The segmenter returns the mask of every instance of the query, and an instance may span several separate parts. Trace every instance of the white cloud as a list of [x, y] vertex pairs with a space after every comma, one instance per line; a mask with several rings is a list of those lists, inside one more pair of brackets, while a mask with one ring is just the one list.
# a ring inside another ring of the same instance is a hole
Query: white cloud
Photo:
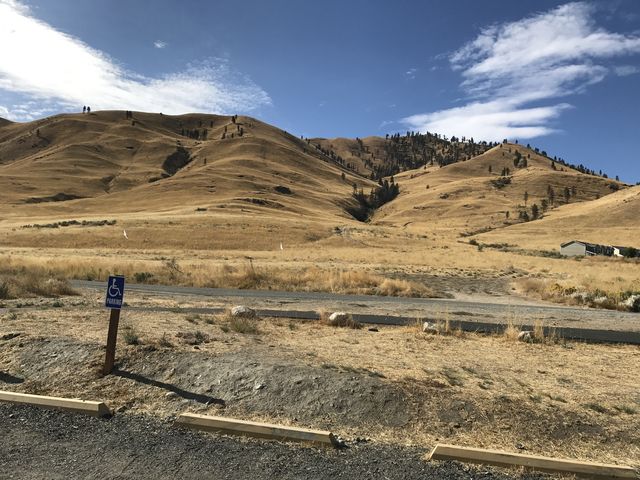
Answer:
[[405, 72], [405, 76], [409, 79], [411, 80], [415, 79], [418, 69], [416, 68], [410, 68]]
[[[225, 60], [213, 59], [189, 66], [182, 72], [168, 74], [159, 78], [150, 78], [126, 70], [105, 54], [33, 17], [27, 7], [14, 0], [0, 0], [0, 62], [0, 90], [38, 100], [53, 102], [58, 109], [76, 108], [80, 105], [89, 104], [93, 110], [106, 109], [120, 109], [156, 111], [172, 114], [200, 111], [223, 113], [248, 111], [272, 103], [269, 95], [249, 79], [234, 73]], [[29, 119], [24, 115], [13, 113], [13, 106], [6, 105], [9, 110], [9, 117], [15, 119]]]
[[[605, 60], [640, 53], [640, 37], [609, 32], [597, 26], [593, 19], [594, 8], [587, 3], [575, 2], [518, 21], [487, 27], [472, 41], [464, 45], [449, 57], [451, 67], [462, 74], [461, 87], [467, 95], [468, 105], [405, 118], [403, 122], [415, 129], [432, 131], [451, 135], [463, 135], [488, 140], [500, 140], [504, 138], [530, 138], [549, 134], [558, 131], [548, 125], [568, 106], [564, 102], [539, 107], [540, 102], [584, 92], [588, 86], [603, 81], [610, 69], [601, 63]], [[631, 71], [622, 67], [614, 67], [614, 72], [620, 75]]]
[[616, 75], [621, 76], [625, 76], [634, 75], [632, 74], [640, 73], [640, 67], [635, 66], [631, 65], [621, 65], [623, 66], [618, 66], [614, 68], [614, 71]]
[[158, 49], [163, 49], [169, 45], [165, 42], [160, 40], [156, 40], [154, 43], [154, 47]]

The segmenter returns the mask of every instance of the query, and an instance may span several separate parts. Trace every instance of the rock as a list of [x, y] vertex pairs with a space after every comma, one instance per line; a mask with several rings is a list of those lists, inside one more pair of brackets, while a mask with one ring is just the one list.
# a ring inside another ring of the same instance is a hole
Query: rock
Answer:
[[527, 342], [531, 342], [533, 337], [532, 336], [533, 332], [531, 331], [521, 331], [518, 335], [518, 337], [517, 337], [519, 341]]
[[8, 333], [0, 337], [0, 340], [7, 341], [5, 340], [10, 340], [17, 337], [21, 335], [22, 334], [15, 332], [16, 333], [11, 332], [13, 333]]
[[348, 448], [348, 446], [345, 440], [345, 439], [342, 438], [338, 436], [334, 436], [332, 439], [332, 442], [335, 448], [342, 449]]
[[264, 389], [266, 385], [262, 383], [256, 383], [254, 387], [255, 390], [259, 390]]
[[439, 333], [439, 330], [436, 324], [425, 321], [423, 324], [422, 331], [425, 333], [430, 333], [434, 334]]
[[635, 294], [637, 295], [631, 295], [622, 303], [630, 310], [634, 312], [640, 312], [640, 294]]
[[239, 305], [232, 308], [231, 310], [231, 314], [233, 317], [248, 318], [255, 318], [256, 314], [255, 310], [243, 305]]
[[179, 397], [179, 395], [175, 392], [171, 391], [167, 393], [166, 392], [165, 397], [168, 399], [174, 399]]
[[330, 315], [329, 317], [329, 321], [333, 323], [340, 323], [350, 321], [348, 320], [352, 317], [349, 313], [338, 311], [340, 312], [335, 312]]

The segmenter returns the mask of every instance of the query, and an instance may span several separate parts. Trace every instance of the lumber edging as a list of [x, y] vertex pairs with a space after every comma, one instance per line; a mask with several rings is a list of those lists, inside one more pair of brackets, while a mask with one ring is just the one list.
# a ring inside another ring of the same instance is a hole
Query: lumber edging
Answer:
[[428, 460], [454, 460], [464, 462], [510, 467], [515, 466], [522, 466], [535, 470], [554, 473], [571, 473], [592, 478], [619, 478], [636, 479], [640, 478], [639, 472], [632, 467], [585, 462], [576, 460], [562, 459], [506, 452], [502, 451], [482, 449], [443, 444], [438, 444], [428, 456]]
[[224, 417], [208, 416], [196, 414], [186, 413], [181, 415], [176, 419], [175, 424], [183, 427], [213, 432], [218, 432], [227, 434], [240, 435], [279, 440], [307, 442], [336, 446], [337, 442], [335, 437], [330, 431], [320, 431], [302, 428], [247, 421]]
[[89, 401], [56, 397], [44, 396], [4, 391], [0, 391], [0, 401], [11, 402], [11, 403], [37, 406], [45, 408], [57, 409], [90, 415], [98, 417], [110, 416], [112, 412], [105, 403], [96, 401]]

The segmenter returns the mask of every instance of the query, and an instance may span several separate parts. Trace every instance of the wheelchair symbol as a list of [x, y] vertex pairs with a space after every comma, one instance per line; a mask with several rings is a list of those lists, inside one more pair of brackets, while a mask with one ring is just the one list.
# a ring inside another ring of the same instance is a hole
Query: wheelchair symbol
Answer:
[[119, 288], [116, 284], [117, 279], [113, 278], [112, 284], [109, 286], [108, 291], [108, 295], [111, 297], [120, 297], [123, 295], [122, 294]]

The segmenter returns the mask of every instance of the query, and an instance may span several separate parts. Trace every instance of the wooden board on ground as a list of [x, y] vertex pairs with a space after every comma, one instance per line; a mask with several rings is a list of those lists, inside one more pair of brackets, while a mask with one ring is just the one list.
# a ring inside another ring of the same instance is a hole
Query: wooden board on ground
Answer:
[[328, 431], [320, 431], [301, 428], [240, 420], [229, 418], [186, 413], [179, 416], [175, 423], [180, 426], [195, 429], [228, 434], [249, 436], [263, 438], [286, 441], [294, 441], [333, 445], [337, 445], [336, 439], [332, 433]]
[[96, 401], [91, 401], [27, 394], [4, 391], [0, 391], [0, 401], [29, 405], [62, 410], [85, 414], [98, 417], [110, 416], [112, 412], [105, 403]]
[[535, 470], [554, 473], [570, 473], [591, 478], [623, 478], [636, 479], [640, 478], [637, 470], [630, 467], [586, 462], [574, 460], [561, 459], [491, 450], [474, 448], [443, 444], [438, 444], [428, 456], [428, 460], [453, 460], [463, 462], [509, 467], [516, 466], [521, 466]]

